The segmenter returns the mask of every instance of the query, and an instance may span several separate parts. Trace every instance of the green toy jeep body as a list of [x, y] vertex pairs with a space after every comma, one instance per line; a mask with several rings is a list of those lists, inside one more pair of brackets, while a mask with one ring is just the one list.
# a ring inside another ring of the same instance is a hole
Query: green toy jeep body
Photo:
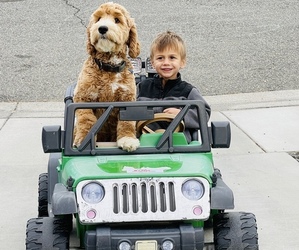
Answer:
[[[95, 103], [73, 103], [71, 95], [67, 95], [65, 109], [64, 131], [60, 126], [44, 126], [42, 133], [43, 152], [50, 153], [48, 173], [40, 175], [39, 184], [39, 218], [28, 220], [27, 227], [26, 249], [38, 249], [46, 245], [52, 245], [54, 249], [69, 249], [69, 236], [74, 227], [80, 240], [80, 247], [87, 249], [107, 250], [112, 249], [158, 250], [187, 249], [205, 249], [204, 228], [213, 222], [215, 247], [232, 246], [257, 247], [257, 239], [255, 219], [254, 215], [245, 213], [237, 214], [238, 227], [241, 234], [237, 236], [228, 236], [238, 240], [223, 237], [229, 232], [220, 226], [229, 221], [229, 214], [223, 211], [234, 208], [233, 193], [223, 181], [219, 170], [214, 168], [211, 147], [230, 147], [230, 126], [228, 122], [212, 122], [209, 127], [204, 105], [201, 101], [135, 102]], [[120, 120], [152, 120], [154, 116], [153, 107], [175, 107], [181, 108], [180, 113], [174, 118], [163, 133], [140, 134], [140, 146], [135, 152], [127, 152], [116, 147], [114, 143], [96, 143], [95, 136], [113, 109], [118, 109]], [[106, 110], [77, 149], [73, 147], [73, 137], [76, 109], [100, 109]], [[174, 132], [189, 109], [195, 109], [199, 118], [199, 129], [195, 131], [192, 141], [188, 143], [183, 132]], [[249, 229], [243, 229], [242, 220], [251, 222]], [[254, 236], [247, 239], [243, 237], [249, 230]], [[223, 229], [226, 233], [220, 233]]]

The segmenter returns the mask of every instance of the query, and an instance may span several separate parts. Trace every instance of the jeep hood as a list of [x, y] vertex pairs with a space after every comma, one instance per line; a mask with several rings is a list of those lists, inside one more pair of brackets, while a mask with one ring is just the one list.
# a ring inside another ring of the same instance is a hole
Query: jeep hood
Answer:
[[64, 168], [62, 172], [62, 164], [59, 170], [62, 179], [66, 180], [71, 176], [74, 180], [74, 187], [79, 182], [83, 180], [104, 179], [108, 179], [150, 177], [185, 177], [200, 176], [206, 178], [210, 183], [210, 178], [213, 172], [213, 162], [211, 153], [189, 153], [179, 154], [147, 154], [141, 155], [111, 156], [93, 156], [71, 157], [64, 157]]

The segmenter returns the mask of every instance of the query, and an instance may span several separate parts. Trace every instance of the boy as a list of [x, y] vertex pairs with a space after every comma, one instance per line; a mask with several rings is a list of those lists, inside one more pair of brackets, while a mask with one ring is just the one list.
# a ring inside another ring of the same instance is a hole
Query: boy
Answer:
[[[182, 80], [179, 70], [185, 67], [186, 63], [186, 48], [184, 42], [181, 37], [174, 33], [169, 31], [167, 31], [158, 35], [151, 45], [150, 56], [151, 62], [157, 73], [153, 78], [146, 79], [137, 85], [137, 101], [162, 100], [200, 100], [204, 101], [208, 119], [211, 112], [210, 107], [200, 94], [196, 87]], [[185, 128], [184, 133], [188, 142], [190, 142], [192, 132], [199, 128], [198, 118], [194, 110], [190, 110], [184, 118]], [[181, 110], [177, 108], [167, 108], [163, 110], [162, 108], [155, 109], [155, 113], [167, 113], [177, 115]]]

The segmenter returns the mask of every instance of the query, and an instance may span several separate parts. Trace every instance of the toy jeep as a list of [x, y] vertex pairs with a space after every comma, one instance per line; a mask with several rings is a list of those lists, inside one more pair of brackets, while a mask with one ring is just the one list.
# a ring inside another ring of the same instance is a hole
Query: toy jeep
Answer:
[[[64, 130], [59, 126], [44, 126], [42, 132], [42, 141], [44, 152], [49, 153], [48, 172], [39, 175], [38, 204], [38, 218], [28, 220], [26, 234], [26, 249], [61, 249], [80, 248], [92, 250], [160, 250], [242, 249], [258, 249], [257, 229], [255, 216], [251, 213], [237, 212], [225, 212], [225, 210], [234, 208], [233, 192], [223, 181], [220, 171], [214, 167], [211, 147], [227, 148], [230, 144], [230, 126], [228, 122], [211, 122], [209, 127], [204, 105], [201, 101], [133, 102], [97, 103], [72, 103], [72, 87], [70, 87], [65, 98]], [[139, 134], [140, 146], [135, 152], [127, 152], [117, 147], [115, 143], [95, 142], [95, 136], [107, 119], [113, 109], [119, 109], [119, 119], [137, 121]], [[73, 147], [73, 136], [76, 109], [105, 109], [104, 113], [92, 128], [78, 148]], [[178, 107], [182, 110], [174, 119], [162, 118], [163, 122], [168, 124], [164, 131], [157, 133], [145, 133], [148, 123], [162, 121], [154, 115], [154, 107]], [[199, 130], [194, 131], [192, 141], [188, 143], [183, 132], [184, 126], [184, 117], [190, 109], [196, 110], [199, 120]], [[204, 236], [212, 227], [213, 240], [208, 243]]]

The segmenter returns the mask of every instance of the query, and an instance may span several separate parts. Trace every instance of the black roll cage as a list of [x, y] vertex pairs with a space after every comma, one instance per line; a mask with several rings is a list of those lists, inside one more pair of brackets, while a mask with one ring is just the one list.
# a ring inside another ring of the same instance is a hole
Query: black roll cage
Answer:
[[[62, 146], [65, 156], [71, 156], [102, 155], [115, 155], [138, 154], [172, 153], [181, 152], [179, 153], [206, 152], [211, 152], [211, 145], [209, 137], [209, 131], [206, 111], [204, 103], [199, 100], [162, 101], [147, 101], [125, 102], [82, 103], [74, 103], [70, 100], [66, 100], [64, 131], [68, 131], [62, 133]], [[105, 147], [96, 147], [95, 137], [97, 133], [101, 128], [113, 109], [119, 109], [119, 120], [135, 120], [133, 121], [154, 119], [153, 107], [179, 107], [181, 110], [177, 116], [173, 120], [163, 134], [155, 147], [139, 147], [135, 152], [128, 152], [116, 147], [103, 148]], [[189, 109], [195, 109], [199, 118], [199, 130], [201, 141], [200, 143], [192, 145], [180, 146], [173, 145], [173, 139], [172, 135], [175, 129], [182, 120], [183, 120]], [[73, 148], [73, 138], [75, 119], [75, 113], [77, 109], [103, 109], [105, 110], [101, 117], [96, 122], [78, 148]]]

